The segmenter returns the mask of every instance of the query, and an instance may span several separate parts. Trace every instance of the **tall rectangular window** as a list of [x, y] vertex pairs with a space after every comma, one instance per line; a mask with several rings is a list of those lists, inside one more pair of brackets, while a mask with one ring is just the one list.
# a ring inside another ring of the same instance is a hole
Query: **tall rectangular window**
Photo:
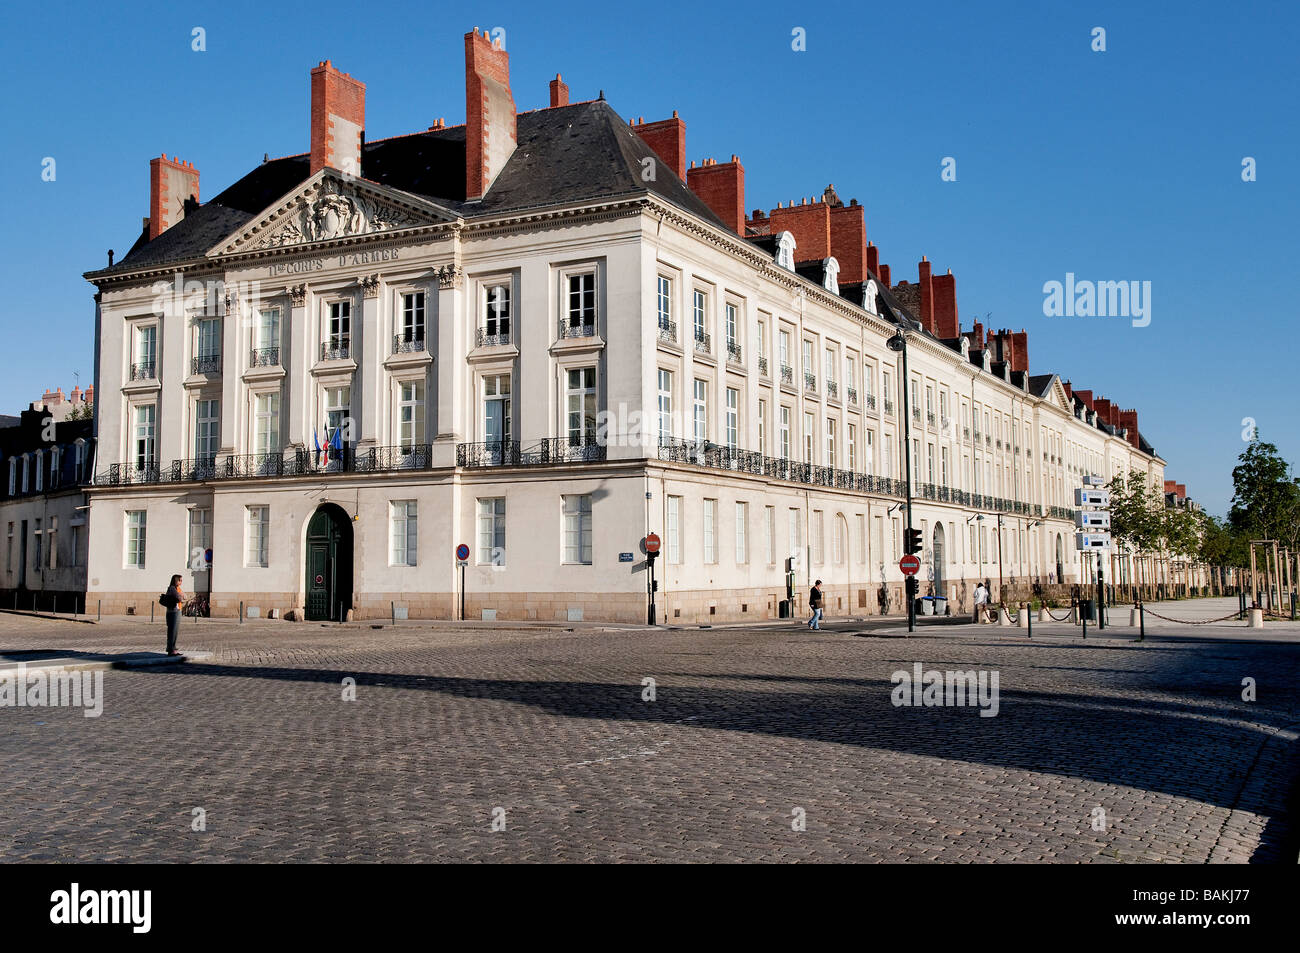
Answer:
[[704, 442], [708, 437], [707, 416], [707, 383], [697, 378], [694, 382], [693, 403], [694, 440], [699, 443]]
[[156, 463], [156, 405], [148, 404], [135, 407], [135, 465], [138, 470], [150, 469]]
[[42, 518], [34, 518], [34, 566], [39, 570], [43, 564], [43, 541]]
[[511, 317], [512, 313], [511, 284], [509, 279], [489, 285], [484, 291], [484, 333], [487, 337], [486, 344], [505, 344], [511, 341]]
[[835, 371], [836, 367], [836, 357], [834, 349], [826, 346], [824, 355], [825, 365], [825, 379], [828, 385], [836, 381]]
[[766, 434], [767, 426], [766, 420], [767, 410], [767, 402], [759, 399], [758, 404], [757, 431], [758, 441], [758, 453], [765, 456], [767, 452]]
[[155, 376], [157, 352], [157, 335], [158, 329], [156, 325], [144, 325], [137, 328], [136, 345], [136, 363], [142, 372], [138, 377], [151, 378]]
[[483, 565], [505, 566], [506, 555], [506, 501], [504, 497], [483, 498], [478, 501], [478, 564]]
[[866, 518], [864, 514], [857, 514], [856, 518], [857, 530], [859, 563], [866, 563], [868, 559], [867, 552], [867, 541]]
[[219, 403], [218, 399], [202, 399], [195, 402], [195, 459], [210, 464], [215, 457], [220, 445], [220, 424]]
[[864, 430], [865, 443], [864, 452], [864, 472], [868, 474], [874, 474], [874, 431], [869, 428]]
[[738, 428], [739, 424], [738, 415], [739, 391], [734, 388], [726, 388], [726, 444], [729, 449], [735, 450], [738, 442]]
[[415, 567], [418, 561], [418, 502], [412, 500], [390, 501], [390, 565], [396, 566]]
[[664, 369], [658, 369], [658, 402], [659, 432], [661, 439], [673, 436], [672, 415], [672, 372]]
[[941, 477], [942, 485], [948, 487], [950, 482], [949, 469], [949, 451], [946, 446], [941, 449]]
[[672, 280], [668, 277], [660, 275], [657, 280], [657, 318], [660, 329], [667, 330], [671, 329], [672, 311]]
[[70, 545], [71, 566], [79, 568], [85, 565], [82, 551], [84, 535], [84, 524], [73, 523], [69, 525], [71, 530]]
[[269, 517], [269, 507], [262, 505], [251, 505], [246, 507], [247, 517], [246, 546], [246, 567], [268, 567]]
[[812, 464], [814, 460], [815, 446], [815, 417], [813, 413], [804, 412], [804, 427], [803, 431], [804, 445], [804, 458], [803, 462], [807, 464]]
[[802, 554], [803, 545], [801, 535], [801, 525], [800, 512], [798, 508], [788, 508], [788, 539], [791, 555]]
[[206, 567], [206, 551], [212, 547], [212, 511], [210, 507], [196, 507], [189, 509], [188, 546], [190, 569], [202, 569]]
[[780, 457], [785, 460], [790, 459], [791, 449], [791, 408], [781, 405], [779, 413], [779, 431]]
[[281, 312], [279, 307], [261, 309], [258, 314], [258, 322], [254, 339], [254, 344], [250, 362], [251, 366], [276, 366], [280, 364], [280, 320]]
[[825, 461], [825, 465], [829, 467], [835, 467], [837, 462], [836, 449], [836, 427], [837, 421], [829, 417], [826, 421]]
[[260, 455], [266, 455], [278, 452], [280, 448], [279, 427], [279, 417], [280, 395], [276, 393], [257, 394], [255, 401], [255, 429], [254, 452]]
[[592, 565], [592, 498], [590, 494], [563, 496], [563, 525], [564, 529], [563, 544], [564, 562], [570, 564]]
[[790, 335], [788, 331], [780, 330], [778, 340], [779, 360], [782, 368], [786, 368], [790, 366]]
[[483, 377], [483, 430], [484, 438], [493, 454], [507, 453], [507, 446], [512, 438], [512, 378], [510, 373], [495, 375], [491, 375]]
[[775, 526], [775, 507], [768, 505], [765, 509], [764, 529], [765, 533], [764, 542], [768, 565], [776, 564]]
[[716, 527], [717, 501], [713, 499], [704, 499], [703, 504], [703, 559], [706, 564], [711, 564], [717, 561], [715, 533]]
[[405, 381], [400, 384], [399, 403], [399, 444], [402, 450], [407, 452], [424, 443], [426, 433], [425, 426], [425, 386], [423, 381]]
[[849, 423], [847, 426], [847, 443], [848, 469], [852, 472], [857, 472], [857, 428], [855, 424]]
[[199, 370], [211, 369], [215, 370], [213, 363], [219, 361], [221, 350], [221, 318], [204, 318], [197, 322], [196, 356], [200, 364]]
[[144, 569], [146, 564], [147, 516], [147, 512], [143, 510], [134, 510], [125, 512], [126, 528], [126, 564], [128, 568]]
[[332, 439], [335, 432], [339, 433], [340, 440], [346, 443], [350, 435], [351, 406], [350, 408], [351, 386], [340, 386], [338, 387], [326, 387], [325, 392], [326, 428], [327, 435]]
[[824, 563], [824, 513], [819, 510], [814, 510], [812, 515], [811, 538], [814, 561], [820, 565]]
[[703, 343], [707, 340], [707, 306], [708, 298], [706, 293], [698, 289], [693, 292], [693, 323], [694, 341]]
[[348, 357], [350, 353], [350, 301], [344, 300], [330, 303], [327, 325], [326, 343], [327, 349], [332, 357]]
[[738, 501], [735, 505], [735, 560], [738, 566], [748, 563], [747, 534], [747, 524], [748, 512], [747, 503]]
[[425, 292], [409, 292], [401, 295], [401, 322], [399, 332], [401, 343], [412, 344], [425, 341]]
[[596, 369], [592, 367], [569, 369], [566, 376], [566, 395], [567, 435], [571, 445], [590, 445], [595, 443], [596, 433]]
[[726, 333], [726, 341], [729, 354], [734, 354], [739, 343], [738, 338], [738, 310], [735, 304], [729, 303], [725, 307]]
[[667, 562], [676, 565], [681, 563], [680, 535], [681, 531], [681, 512], [682, 498], [678, 496], [668, 496], [667, 501]]
[[595, 277], [594, 272], [580, 273], [568, 276], [567, 299], [566, 303], [568, 327], [573, 330], [579, 330], [588, 335], [593, 334], [596, 320]]

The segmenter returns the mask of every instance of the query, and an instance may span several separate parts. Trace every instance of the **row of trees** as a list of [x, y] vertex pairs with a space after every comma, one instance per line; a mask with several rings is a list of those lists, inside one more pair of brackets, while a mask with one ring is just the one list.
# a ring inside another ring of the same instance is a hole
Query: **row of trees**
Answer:
[[1296, 552], [1300, 547], [1300, 482], [1275, 445], [1258, 440], [1258, 435], [1240, 455], [1233, 471], [1234, 497], [1226, 520], [1189, 508], [1166, 507], [1163, 489], [1152, 484], [1141, 470], [1115, 477], [1108, 485], [1111, 495], [1112, 538], [1129, 549], [1189, 559], [1210, 565], [1245, 568], [1249, 565], [1249, 541], [1253, 539], [1276, 539], [1281, 547]]

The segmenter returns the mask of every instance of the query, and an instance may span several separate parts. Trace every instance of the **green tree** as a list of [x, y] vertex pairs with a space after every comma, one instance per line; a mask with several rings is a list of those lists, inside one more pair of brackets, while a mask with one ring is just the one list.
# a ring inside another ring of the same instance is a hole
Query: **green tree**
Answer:
[[1236, 534], [1251, 539], [1277, 539], [1282, 545], [1294, 550], [1300, 542], [1300, 482], [1291, 473], [1291, 469], [1273, 444], [1261, 441], [1256, 437], [1241, 454], [1233, 471], [1234, 494], [1227, 520]]

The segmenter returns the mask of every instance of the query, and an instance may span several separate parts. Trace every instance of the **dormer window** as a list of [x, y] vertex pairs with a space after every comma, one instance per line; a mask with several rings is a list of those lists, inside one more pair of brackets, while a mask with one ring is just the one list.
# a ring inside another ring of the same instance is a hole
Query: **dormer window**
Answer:
[[864, 309], [874, 314], [878, 312], [877, 298], [878, 292], [878, 288], [874, 280], [868, 280], [865, 284], [863, 290], [863, 295], [861, 304]]
[[788, 231], [783, 231], [777, 237], [776, 265], [791, 271], [795, 271], [794, 254], [796, 247], [796, 242], [792, 233]]
[[986, 348], [981, 352], [982, 362], [982, 369], [989, 372], [991, 363], [989, 350]]
[[838, 295], [838, 273], [840, 269], [839, 263], [835, 257], [829, 257], [823, 261], [824, 272], [823, 287], [832, 294]]

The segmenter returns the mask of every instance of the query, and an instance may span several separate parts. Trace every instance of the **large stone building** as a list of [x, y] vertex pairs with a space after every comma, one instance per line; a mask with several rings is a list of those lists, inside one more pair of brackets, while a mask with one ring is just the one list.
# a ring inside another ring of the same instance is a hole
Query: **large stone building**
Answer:
[[[1017, 588], [1076, 582], [1071, 493], [1085, 475], [1144, 470], [1160, 486], [1164, 464], [1138, 432], [1136, 414], [1028, 367], [1026, 334], [958, 326], [954, 279], [921, 262], [918, 281], [894, 283], [866, 234], [863, 206], [825, 194], [747, 216], [740, 160], [687, 164], [683, 120], [627, 123], [602, 98], [574, 104], [557, 74], [547, 108], [517, 113], [505, 53], [476, 31], [466, 36], [466, 124], [371, 141], [365, 134], [365, 86], [326, 61], [311, 71], [311, 152], [267, 161], [203, 204], [195, 166], [164, 156], [151, 162], [150, 219], [122, 261], [86, 275], [96, 286], [99, 473], [92, 492], [91, 593], [109, 612], [151, 601], [174, 570], [220, 614], [304, 608], [309, 618], [387, 616], [393, 606], [417, 616], [480, 618], [645, 620], [651, 595], [641, 541], [651, 531], [664, 539], [653, 598], [660, 621], [769, 619], [787, 596], [787, 560], [794, 558], [796, 604], [810, 577], [826, 580], [831, 613], [900, 608], [904, 389], [910, 402], [916, 524], [926, 539], [924, 586], [963, 604], [976, 577]], [[908, 322], [910, 380], [885, 342]], [[463, 577], [453, 549], [462, 541], [471, 549]]]

